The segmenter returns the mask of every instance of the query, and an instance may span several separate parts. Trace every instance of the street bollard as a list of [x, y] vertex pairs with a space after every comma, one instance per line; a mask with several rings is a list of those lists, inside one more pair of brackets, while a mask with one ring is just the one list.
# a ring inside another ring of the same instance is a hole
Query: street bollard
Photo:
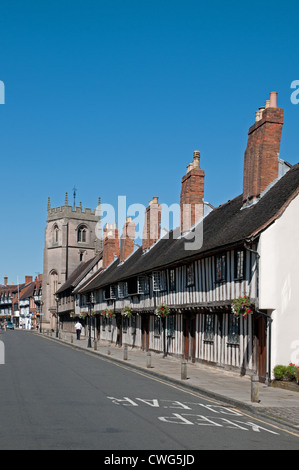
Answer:
[[71, 335], [71, 344], [73, 344], [73, 335]]
[[146, 359], [146, 366], [147, 368], [151, 368], [151, 353], [149, 352], [147, 352]]
[[251, 401], [254, 402], [258, 403], [260, 401], [258, 397], [259, 395], [259, 377], [258, 375], [255, 375], [251, 376]]
[[186, 380], [187, 378], [187, 363], [184, 359], [181, 364], [181, 380]]
[[111, 355], [111, 353], [110, 344], [108, 344], [107, 354], [110, 355]]
[[126, 344], [124, 347], [124, 354], [123, 359], [126, 360], [128, 359], [128, 348]]
[[97, 341], [95, 338], [94, 343], [94, 350], [97, 351]]

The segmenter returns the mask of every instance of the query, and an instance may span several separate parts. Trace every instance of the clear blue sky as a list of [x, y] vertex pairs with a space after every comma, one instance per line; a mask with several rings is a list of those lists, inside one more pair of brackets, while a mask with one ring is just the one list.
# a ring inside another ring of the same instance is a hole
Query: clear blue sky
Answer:
[[34, 276], [43, 270], [43, 250], [48, 195], [53, 207], [63, 205], [66, 190], [72, 203], [72, 187], [77, 186], [77, 202], [81, 201], [84, 207], [96, 208], [99, 195], [104, 203], [116, 204], [118, 195], [127, 196], [127, 204], [139, 203], [146, 205], [153, 196], [158, 196], [161, 203], [170, 204], [179, 202], [181, 179], [195, 150], [201, 150], [201, 166], [205, 171], [205, 200], [216, 206], [242, 193], [243, 160], [248, 129], [254, 122], [256, 110], [268, 99], [270, 91], [278, 91], [278, 105], [286, 110], [280, 156], [292, 164], [298, 163], [298, 132], [299, 106], [290, 103], [291, 81], [298, 79], [299, 1], [249, 1], [142, 0], [0, 0], [0, 79], [5, 83], [5, 105], [0, 105], [1, 205], [0, 260], [0, 284], [6, 274], [11, 282], [23, 281], [26, 274]]

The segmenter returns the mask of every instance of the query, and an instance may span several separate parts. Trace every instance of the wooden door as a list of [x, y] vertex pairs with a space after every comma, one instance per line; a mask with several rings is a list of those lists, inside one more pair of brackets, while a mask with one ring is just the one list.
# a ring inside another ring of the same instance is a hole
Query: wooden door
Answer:
[[195, 316], [193, 317], [186, 315], [183, 319], [184, 342], [184, 355], [185, 359], [191, 359], [193, 363], [194, 361], [195, 363], [195, 339], [196, 321]]
[[266, 322], [264, 317], [259, 317], [257, 323], [258, 355], [258, 369], [259, 381], [261, 382], [265, 382], [266, 380], [267, 364], [267, 343], [266, 326]]
[[141, 321], [142, 339], [142, 350], [148, 351], [149, 349], [149, 319], [150, 321], [149, 315], [143, 314], [141, 317]]

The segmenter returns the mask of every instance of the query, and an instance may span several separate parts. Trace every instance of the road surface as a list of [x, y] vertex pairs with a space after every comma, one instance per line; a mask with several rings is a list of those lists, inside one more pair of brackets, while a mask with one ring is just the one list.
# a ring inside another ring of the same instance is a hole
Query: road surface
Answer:
[[[186, 456], [201, 450], [274, 449], [299, 449], [299, 433], [289, 431], [272, 422], [254, 417], [233, 408], [218, 405], [215, 401], [193, 391], [188, 391], [159, 379], [133, 370], [123, 365], [109, 362], [109, 358], [96, 357], [87, 351], [81, 351], [31, 332], [15, 330], [0, 334], [5, 350], [5, 363], [0, 365], [0, 450], [9, 450], [101, 450], [103, 458], [116, 459], [119, 451], [138, 451], [145, 450], [161, 452], [183, 452]], [[186, 466], [192, 462], [185, 461]]]

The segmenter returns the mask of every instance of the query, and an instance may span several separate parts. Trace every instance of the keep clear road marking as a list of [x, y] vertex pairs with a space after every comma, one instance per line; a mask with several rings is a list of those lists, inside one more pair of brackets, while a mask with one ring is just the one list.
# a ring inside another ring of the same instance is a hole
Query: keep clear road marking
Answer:
[[[199, 397], [204, 400], [219, 406], [223, 406], [218, 402], [214, 400], [204, 397], [199, 393], [193, 392], [190, 390], [185, 389], [165, 381], [159, 378], [151, 376], [147, 374], [132, 368], [115, 362], [105, 358], [99, 357], [103, 360], [107, 362], [111, 362], [121, 368], [132, 371], [137, 374], [141, 375], [152, 380], [168, 386], [192, 396], [199, 398]], [[263, 424], [273, 428], [279, 431], [287, 433], [296, 437], [299, 437], [299, 434], [279, 427], [279, 426], [273, 424], [245, 413], [235, 408], [229, 408], [233, 411], [237, 413], [247, 417], [255, 421]]]
[[[59, 343], [69, 347], [75, 350], [83, 352], [91, 356], [114, 365], [123, 369], [128, 370], [149, 379], [160, 383], [184, 393], [204, 400], [219, 406], [221, 406], [221, 404], [213, 399], [207, 398], [203, 396], [199, 393], [193, 392], [191, 390], [185, 389], [164, 380], [157, 377], [152, 376], [148, 373], [144, 373], [132, 367], [125, 366], [125, 365], [120, 363], [115, 360], [109, 359], [99, 354], [94, 354], [83, 349], [79, 348], [78, 349], [66, 343]], [[271, 423], [265, 421], [245, 413], [235, 408], [230, 408], [230, 409], [247, 417], [255, 421], [263, 424], [273, 428], [277, 430], [294, 436], [299, 438], [299, 434], [280, 427]], [[47, 338], [53, 340], [52, 338]]]

